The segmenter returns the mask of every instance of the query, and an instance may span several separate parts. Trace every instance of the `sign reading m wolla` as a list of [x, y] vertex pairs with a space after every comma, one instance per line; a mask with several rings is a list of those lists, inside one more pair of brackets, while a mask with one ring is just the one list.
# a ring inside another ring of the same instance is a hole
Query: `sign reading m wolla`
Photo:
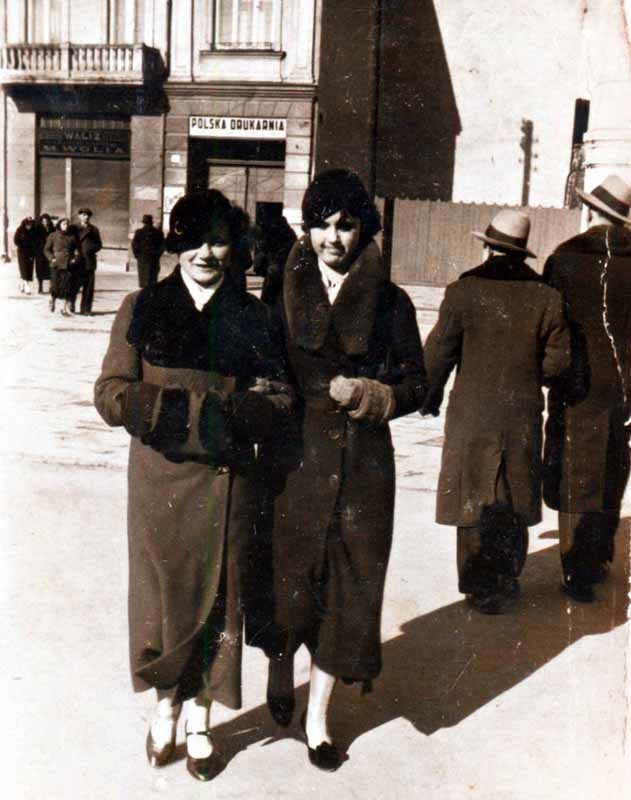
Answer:
[[286, 139], [286, 118], [208, 116], [189, 116], [189, 136], [205, 138], [259, 139], [282, 140]]

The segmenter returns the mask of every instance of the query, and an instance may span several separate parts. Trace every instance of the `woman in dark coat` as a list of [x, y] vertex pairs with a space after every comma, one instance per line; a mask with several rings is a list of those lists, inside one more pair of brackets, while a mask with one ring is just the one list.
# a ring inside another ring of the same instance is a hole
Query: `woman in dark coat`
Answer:
[[44, 252], [46, 242], [49, 235], [54, 231], [55, 227], [49, 214], [43, 213], [39, 218], [36, 224], [35, 270], [38, 283], [38, 294], [44, 293], [43, 282], [51, 279], [51, 274], [49, 262]]
[[241, 706], [241, 644], [243, 589], [246, 559], [257, 510], [254, 446], [280, 425], [290, 411], [291, 397], [284, 383], [281, 341], [263, 304], [237, 287], [230, 277], [233, 255], [245, 233], [247, 216], [216, 190], [181, 197], [171, 212], [167, 249], [179, 253], [179, 265], [167, 279], [126, 297], [114, 321], [109, 347], [95, 389], [95, 404], [102, 417], [112, 426], [124, 425], [131, 437], [128, 480], [129, 596], [130, 652], [134, 690], [157, 689], [159, 701], [147, 737], [147, 756], [154, 767], [164, 765], [174, 753], [177, 721], [183, 701], [187, 701], [187, 769], [197, 780], [210, 780], [218, 769], [208, 725], [211, 699], [235, 709]]
[[293, 247], [286, 266], [282, 310], [288, 359], [302, 403], [298, 434], [279, 451], [277, 496], [274, 503], [273, 558], [275, 640], [266, 644], [271, 666], [267, 700], [274, 718], [287, 725], [293, 710], [293, 655], [302, 643], [310, 650], [312, 661], [308, 708], [304, 720], [309, 756], [315, 767], [334, 771], [343, 761], [327, 729], [327, 710], [336, 680], [359, 681], [366, 687], [381, 671], [380, 626], [383, 590], [392, 537], [395, 484], [394, 454], [387, 421], [420, 408], [425, 390], [425, 369], [414, 307], [406, 293], [389, 281], [381, 255], [373, 239], [380, 227], [379, 214], [356, 174], [343, 170], [329, 170], [317, 176], [306, 191], [302, 206], [305, 237]]
[[519, 591], [518, 579], [527, 555], [528, 527], [541, 521], [542, 385], [562, 375], [570, 363], [568, 330], [564, 322], [560, 294], [542, 283], [540, 276], [525, 263], [525, 257], [535, 255], [526, 247], [530, 224], [523, 213], [505, 209], [498, 213], [484, 234], [476, 233], [485, 243], [489, 258], [447, 287], [437, 322], [424, 345], [430, 386], [422, 412], [438, 414], [449, 373], [458, 369], [446, 413], [445, 434], [437, 496], [437, 523], [457, 527], [457, 558], [460, 590], [478, 611], [491, 614], [503, 612], [516, 602]]
[[30, 295], [32, 291], [31, 285], [33, 278], [34, 261], [36, 250], [36, 233], [34, 221], [32, 217], [28, 217], [22, 220], [14, 235], [14, 244], [16, 245], [20, 278], [19, 287], [19, 291]]
[[75, 273], [77, 267], [78, 249], [78, 240], [75, 230], [71, 225], [68, 218], [61, 218], [56, 225], [56, 230], [48, 236], [44, 249], [44, 253], [49, 262], [51, 270], [51, 289], [50, 310], [54, 313], [56, 299], [64, 299], [64, 306], [61, 312], [65, 317], [72, 314], [71, 307], [74, 302], [77, 292]]

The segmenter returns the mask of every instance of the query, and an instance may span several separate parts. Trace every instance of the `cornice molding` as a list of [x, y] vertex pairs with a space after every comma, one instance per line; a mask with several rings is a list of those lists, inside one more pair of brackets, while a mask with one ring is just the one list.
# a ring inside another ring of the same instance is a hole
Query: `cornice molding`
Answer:
[[310, 101], [315, 98], [317, 88], [315, 84], [294, 84], [269, 82], [265, 83], [200, 81], [201, 82], [166, 82], [163, 87], [167, 97], [197, 96], [201, 94], [210, 94], [214, 97], [224, 99], [280, 99]]

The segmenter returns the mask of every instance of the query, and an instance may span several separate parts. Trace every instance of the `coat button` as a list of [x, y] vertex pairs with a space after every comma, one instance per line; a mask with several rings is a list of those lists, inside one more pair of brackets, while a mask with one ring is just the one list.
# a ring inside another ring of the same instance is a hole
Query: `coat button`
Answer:
[[333, 428], [329, 430], [329, 438], [334, 441], [339, 439], [341, 435], [341, 434], [340, 430], [336, 428]]
[[332, 486], [336, 486], [339, 482], [339, 477], [337, 474], [333, 474], [329, 476], [329, 484]]

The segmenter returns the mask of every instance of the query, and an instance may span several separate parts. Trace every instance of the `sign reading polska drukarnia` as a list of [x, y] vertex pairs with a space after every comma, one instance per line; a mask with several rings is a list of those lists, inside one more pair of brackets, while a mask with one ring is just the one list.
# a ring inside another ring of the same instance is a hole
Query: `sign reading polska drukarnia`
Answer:
[[251, 117], [203, 116], [189, 116], [189, 136], [205, 138], [259, 139], [280, 140], [286, 139], [286, 118]]

